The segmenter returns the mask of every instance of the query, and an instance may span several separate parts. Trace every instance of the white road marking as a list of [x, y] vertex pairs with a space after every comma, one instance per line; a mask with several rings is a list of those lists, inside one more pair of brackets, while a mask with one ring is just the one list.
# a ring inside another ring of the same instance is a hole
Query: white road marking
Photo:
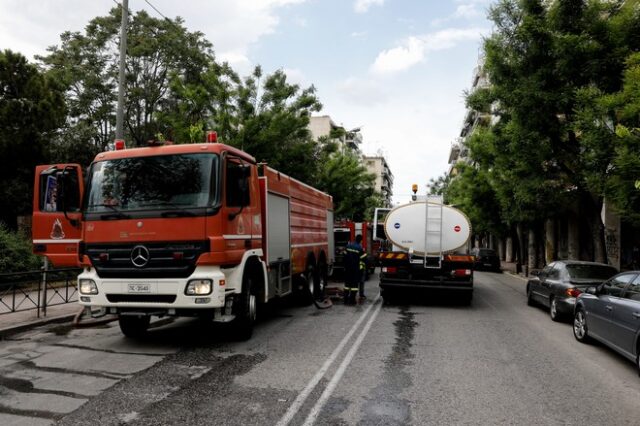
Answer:
[[331, 365], [343, 349], [346, 344], [367, 316], [380, 297], [379, 294], [373, 301], [373, 302], [364, 312], [334, 350], [321, 367], [294, 401], [287, 411], [277, 424], [277, 426], [286, 426], [293, 418], [297, 413], [315, 387], [324, 376]]
[[337, 386], [348, 366], [352, 360], [376, 318], [381, 310], [382, 304], [379, 304], [349, 351], [343, 361], [320, 397], [304, 422], [304, 426], [310, 426], [314, 424], [321, 410]]

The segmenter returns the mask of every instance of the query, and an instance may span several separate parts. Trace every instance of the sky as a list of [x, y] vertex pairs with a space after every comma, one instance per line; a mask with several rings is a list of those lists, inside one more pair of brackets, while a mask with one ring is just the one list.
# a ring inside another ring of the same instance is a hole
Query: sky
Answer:
[[[335, 123], [348, 129], [360, 128], [363, 137], [362, 152], [369, 155], [384, 155], [394, 176], [393, 203], [409, 201], [413, 182], [419, 185], [419, 193], [425, 193], [430, 178], [436, 178], [448, 170], [448, 159], [451, 145], [459, 135], [465, 113], [464, 92], [470, 89], [474, 69], [478, 64], [482, 41], [492, 30], [486, 15], [490, 0], [184, 0], [129, 0], [129, 9], [134, 12], [143, 9], [156, 18], [182, 16], [189, 31], [201, 31], [213, 45], [218, 60], [227, 62], [242, 75], [248, 75], [255, 65], [261, 65], [266, 74], [282, 68], [289, 80], [304, 87], [314, 86], [324, 109], [317, 115], [329, 115]], [[32, 61], [35, 54], [45, 54], [48, 46], [60, 44], [60, 34], [66, 31], [82, 31], [93, 17], [107, 15], [117, 0], [0, 0], [0, 48], [20, 52]]]

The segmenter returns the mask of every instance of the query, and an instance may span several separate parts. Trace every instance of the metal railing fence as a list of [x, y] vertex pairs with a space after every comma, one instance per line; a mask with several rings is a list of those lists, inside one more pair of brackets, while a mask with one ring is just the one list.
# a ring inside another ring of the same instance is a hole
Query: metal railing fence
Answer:
[[7, 273], [0, 274], [0, 315], [16, 312], [37, 309], [37, 316], [46, 316], [47, 306], [53, 306], [77, 301], [77, 288], [76, 279], [81, 270], [76, 268], [56, 269], [49, 269], [46, 261], [42, 270]]

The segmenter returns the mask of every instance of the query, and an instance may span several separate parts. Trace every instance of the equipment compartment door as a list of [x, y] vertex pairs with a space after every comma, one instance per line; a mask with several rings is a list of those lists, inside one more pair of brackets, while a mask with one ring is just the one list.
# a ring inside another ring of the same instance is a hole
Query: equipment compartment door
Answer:
[[267, 200], [267, 243], [268, 263], [277, 262], [290, 259], [290, 250], [291, 246], [290, 237], [290, 220], [289, 199], [272, 193], [268, 193]]
[[79, 247], [82, 235], [81, 216], [81, 203], [83, 191], [83, 183], [81, 166], [77, 164], [40, 165], [36, 167], [34, 187], [32, 233], [34, 253], [44, 255], [52, 262], [55, 267], [74, 267], [79, 265]]

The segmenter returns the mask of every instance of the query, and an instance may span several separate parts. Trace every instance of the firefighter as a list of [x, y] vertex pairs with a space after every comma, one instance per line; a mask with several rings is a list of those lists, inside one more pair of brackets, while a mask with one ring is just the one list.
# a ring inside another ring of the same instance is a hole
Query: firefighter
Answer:
[[359, 263], [360, 274], [359, 289], [359, 296], [360, 300], [366, 299], [364, 291], [365, 280], [366, 280], [368, 276], [367, 271], [368, 256], [364, 249], [360, 256]]
[[361, 243], [362, 239], [362, 235], [356, 235], [355, 242], [351, 242], [346, 246], [344, 259], [345, 273], [345, 279], [344, 296], [345, 304], [356, 304], [356, 296], [360, 287], [362, 273], [365, 272], [361, 269], [362, 259], [364, 252]]

